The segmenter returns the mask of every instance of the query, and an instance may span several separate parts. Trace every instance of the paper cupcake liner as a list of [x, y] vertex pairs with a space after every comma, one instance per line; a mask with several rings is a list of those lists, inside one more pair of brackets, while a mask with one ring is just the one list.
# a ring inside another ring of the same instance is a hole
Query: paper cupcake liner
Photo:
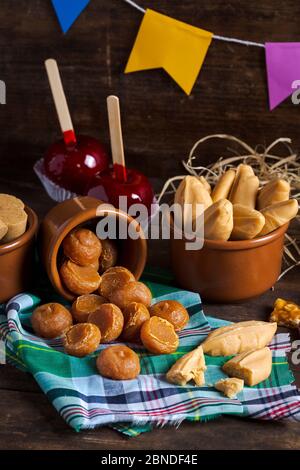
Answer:
[[[35, 172], [47, 193], [51, 199], [58, 203], [70, 199], [77, 197], [79, 195], [64, 188], [60, 186], [53, 182], [46, 176], [44, 168], [44, 159], [42, 158], [36, 162], [33, 168]], [[151, 209], [151, 214], [149, 218], [149, 221], [156, 215], [159, 210], [159, 205], [156, 198], [154, 197]]]
[[44, 169], [44, 159], [42, 158], [36, 162], [33, 168], [35, 172], [42, 184], [47, 193], [51, 199], [57, 202], [62, 202], [68, 199], [76, 198], [79, 195], [66, 189], [61, 187], [50, 180], [46, 175]]

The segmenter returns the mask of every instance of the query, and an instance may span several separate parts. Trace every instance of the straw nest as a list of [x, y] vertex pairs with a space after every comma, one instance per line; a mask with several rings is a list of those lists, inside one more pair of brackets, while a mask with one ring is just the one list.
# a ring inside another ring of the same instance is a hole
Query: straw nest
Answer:
[[[167, 196], [169, 200], [171, 195], [175, 193], [180, 182], [188, 174], [196, 176], [204, 176], [210, 185], [214, 186], [222, 174], [231, 168], [235, 167], [241, 163], [250, 164], [259, 180], [261, 187], [274, 178], [281, 178], [289, 182], [291, 187], [291, 196], [299, 201], [300, 195], [300, 157], [291, 149], [291, 139], [287, 138], [280, 138], [276, 140], [267, 147], [259, 145], [255, 148], [253, 148], [243, 141], [231, 135], [223, 134], [213, 134], [205, 137], [197, 141], [192, 148], [187, 159], [182, 161], [187, 174], [176, 176], [167, 180], [157, 198], [159, 203]], [[201, 154], [199, 147], [205, 142], [213, 139], [221, 139], [233, 142], [240, 147], [240, 151], [226, 146], [227, 152], [231, 152], [232, 155], [228, 157], [221, 157], [214, 163], [204, 166], [200, 165], [201, 159]], [[283, 270], [279, 279], [296, 266], [300, 264], [300, 232], [297, 237], [297, 229], [292, 236], [287, 234], [285, 244]], [[275, 148], [281, 147], [281, 153], [284, 152], [283, 155], [276, 155]], [[295, 223], [297, 224], [300, 220], [300, 215], [297, 215]]]

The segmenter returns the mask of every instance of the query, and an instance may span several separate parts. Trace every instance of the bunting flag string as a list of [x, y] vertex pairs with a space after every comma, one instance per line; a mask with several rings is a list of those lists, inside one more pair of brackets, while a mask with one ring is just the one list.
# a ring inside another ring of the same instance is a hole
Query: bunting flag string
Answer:
[[[145, 9], [133, 0], [122, 0], [144, 15], [125, 69], [125, 73], [161, 68], [165, 70], [183, 90], [186, 94], [190, 94], [200, 72], [209, 48], [213, 39], [261, 48], [265, 49], [267, 80], [269, 95], [269, 104], [271, 111], [295, 91], [295, 83], [300, 83], [300, 42], [269, 42], [265, 44], [231, 37], [221, 36], [175, 19], [150, 9]], [[51, 0], [63, 30], [65, 34], [91, 0]]]
[[145, 13], [134, 45], [124, 73], [157, 68], [163, 68], [178, 84], [188, 95], [190, 94], [201, 68], [212, 39], [213, 34], [207, 31], [194, 27], [151, 10], [147, 9]]
[[[263, 48], [266, 46], [262, 43], [254, 42], [253, 41], [241, 40], [236, 38], [228, 37], [217, 35], [213, 35], [213, 38], [219, 40], [227, 42], [232, 42], [244, 45], [251, 46], [261, 47]], [[146, 13], [146, 9], [145, 9], [138, 5], [135, 1], [131, 0], [122, 0], [132, 6], [136, 9], [143, 13]]]
[[90, 2], [90, 0], [51, 0], [62, 29], [65, 34]]

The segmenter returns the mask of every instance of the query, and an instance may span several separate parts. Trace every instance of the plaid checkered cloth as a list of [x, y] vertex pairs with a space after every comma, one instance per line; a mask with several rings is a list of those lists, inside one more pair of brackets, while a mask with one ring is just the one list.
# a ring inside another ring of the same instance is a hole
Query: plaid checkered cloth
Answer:
[[[212, 387], [214, 383], [225, 376], [220, 367], [229, 357], [207, 357], [206, 386], [198, 387], [192, 384], [184, 387], [169, 384], [165, 378], [165, 373], [177, 359], [200, 344], [211, 330], [229, 323], [213, 318], [204, 316], [199, 295], [152, 282], [148, 284], [154, 296], [154, 302], [169, 299], [179, 300], [188, 310], [190, 315], [190, 321], [187, 327], [179, 333], [181, 343], [175, 354], [155, 356], [149, 353], [141, 346], [131, 345], [138, 354], [141, 362], [141, 374], [137, 379], [129, 381], [114, 381], [101, 377], [97, 372], [95, 364], [96, 353], [85, 358], [76, 358], [64, 354], [61, 339], [46, 340], [35, 336], [31, 330], [30, 317], [33, 310], [41, 301], [33, 295], [22, 294], [12, 299], [0, 315], [0, 336], [5, 342], [6, 360], [17, 367], [32, 374], [37, 382], [64, 420], [77, 431], [108, 425], [129, 436], [135, 436], [143, 432], [150, 431], [153, 426], [172, 425], [178, 426], [183, 420], [196, 421], [206, 421], [227, 414], [267, 420], [291, 419], [300, 422], [300, 397], [286, 359], [286, 353], [290, 351], [291, 345], [288, 334], [277, 334], [271, 345], [273, 356], [273, 367], [271, 376], [264, 382], [255, 387], [247, 387], [238, 395], [238, 399], [228, 399]], [[108, 346], [100, 345], [99, 351]]]

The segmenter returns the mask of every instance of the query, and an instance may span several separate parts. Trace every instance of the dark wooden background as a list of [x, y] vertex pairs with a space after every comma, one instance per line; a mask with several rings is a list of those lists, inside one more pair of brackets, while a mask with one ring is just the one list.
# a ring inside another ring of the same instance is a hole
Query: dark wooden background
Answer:
[[[11, 192], [23, 198], [42, 217], [53, 204], [41, 187], [32, 170], [33, 163], [42, 156], [48, 144], [60, 136], [59, 128], [43, 63], [50, 55], [59, 61], [64, 84], [77, 132], [90, 134], [109, 144], [105, 97], [113, 92], [121, 97], [126, 152], [129, 165], [137, 166], [155, 181], [158, 189], [165, 179], [182, 171], [180, 163], [196, 140], [208, 134], [224, 132], [238, 136], [253, 145], [267, 144], [281, 136], [292, 137], [295, 150], [300, 147], [299, 122], [300, 109], [288, 100], [272, 112], [268, 111], [264, 50], [214, 41], [191, 97], [187, 97], [163, 71], [153, 71], [124, 75], [123, 71], [142, 17], [140, 13], [120, 0], [93, 0], [68, 33], [63, 35], [49, 0], [0, 0], [0, 78], [7, 84], [7, 104], [0, 107], [0, 192]], [[184, 424], [174, 433], [173, 429], [157, 430], [131, 441], [106, 428], [77, 435], [61, 420], [31, 377], [6, 366], [0, 368], [0, 448], [18, 449], [123, 449], [206, 448], [297, 449], [300, 445], [298, 423], [265, 423], [228, 417], [202, 425]], [[300, 41], [300, 4], [298, 0], [234, 0], [173, 0], [138, 0], [140, 4], [222, 35], [257, 41]], [[298, 270], [294, 270], [276, 285], [276, 292], [269, 292], [250, 303], [232, 306], [204, 305], [207, 313], [236, 321], [254, 318], [266, 320], [276, 295], [300, 302]], [[159, 265], [168, 263], [167, 242], [150, 245], [150, 263]], [[224, 146], [208, 143], [201, 152], [202, 163], [215, 160]]]
[[[73, 119], [77, 132], [91, 134], [108, 144], [108, 133], [105, 97], [111, 93], [119, 94], [122, 105], [124, 134], [128, 164], [137, 166], [151, 177], [168, 177], [181, 171], [180, 163], [196, 140], [205, 135], [220, 132], [231, 133], [254, 145], [258, 143], [266, 144], [281, 136], [292, 137], [296, 150], [300, 143], [299, 130], [300, 106], [292, 105], [290, 98], [271, 113], [268, 109], [264, 49], [213, 41], [192, 94], [188, 98], [162, 70], [156, 70], [125, 75], [123, 71], [142, 18], [141, 14], [121, 0], [93, 0], [66, 35], [62, 33], [51, 4], [50, 0], [0, 0], [0, 78], [7, 83], [7, 106], [0, 106], [0, 177], [12, 178], [16, 160], [22, 168], [26, 182], [32, 177], [31, 168], [34, 161], [42, 155], [47, 145], [59, 136], [59, 128], [43, 64], [44, 60], [51, 56], [58, 60]], [[200, 0], [171, 1], [139, 0], [140, 5], [151, 8], [221, 35], [262, 42], [269, 41], [300, 41], [299, 19], [300, 15], [300, 3], [295, 0], [251, 0]], [[219, 147], [210, 143], [203, 147], [203, 161], [219, 156]]]

